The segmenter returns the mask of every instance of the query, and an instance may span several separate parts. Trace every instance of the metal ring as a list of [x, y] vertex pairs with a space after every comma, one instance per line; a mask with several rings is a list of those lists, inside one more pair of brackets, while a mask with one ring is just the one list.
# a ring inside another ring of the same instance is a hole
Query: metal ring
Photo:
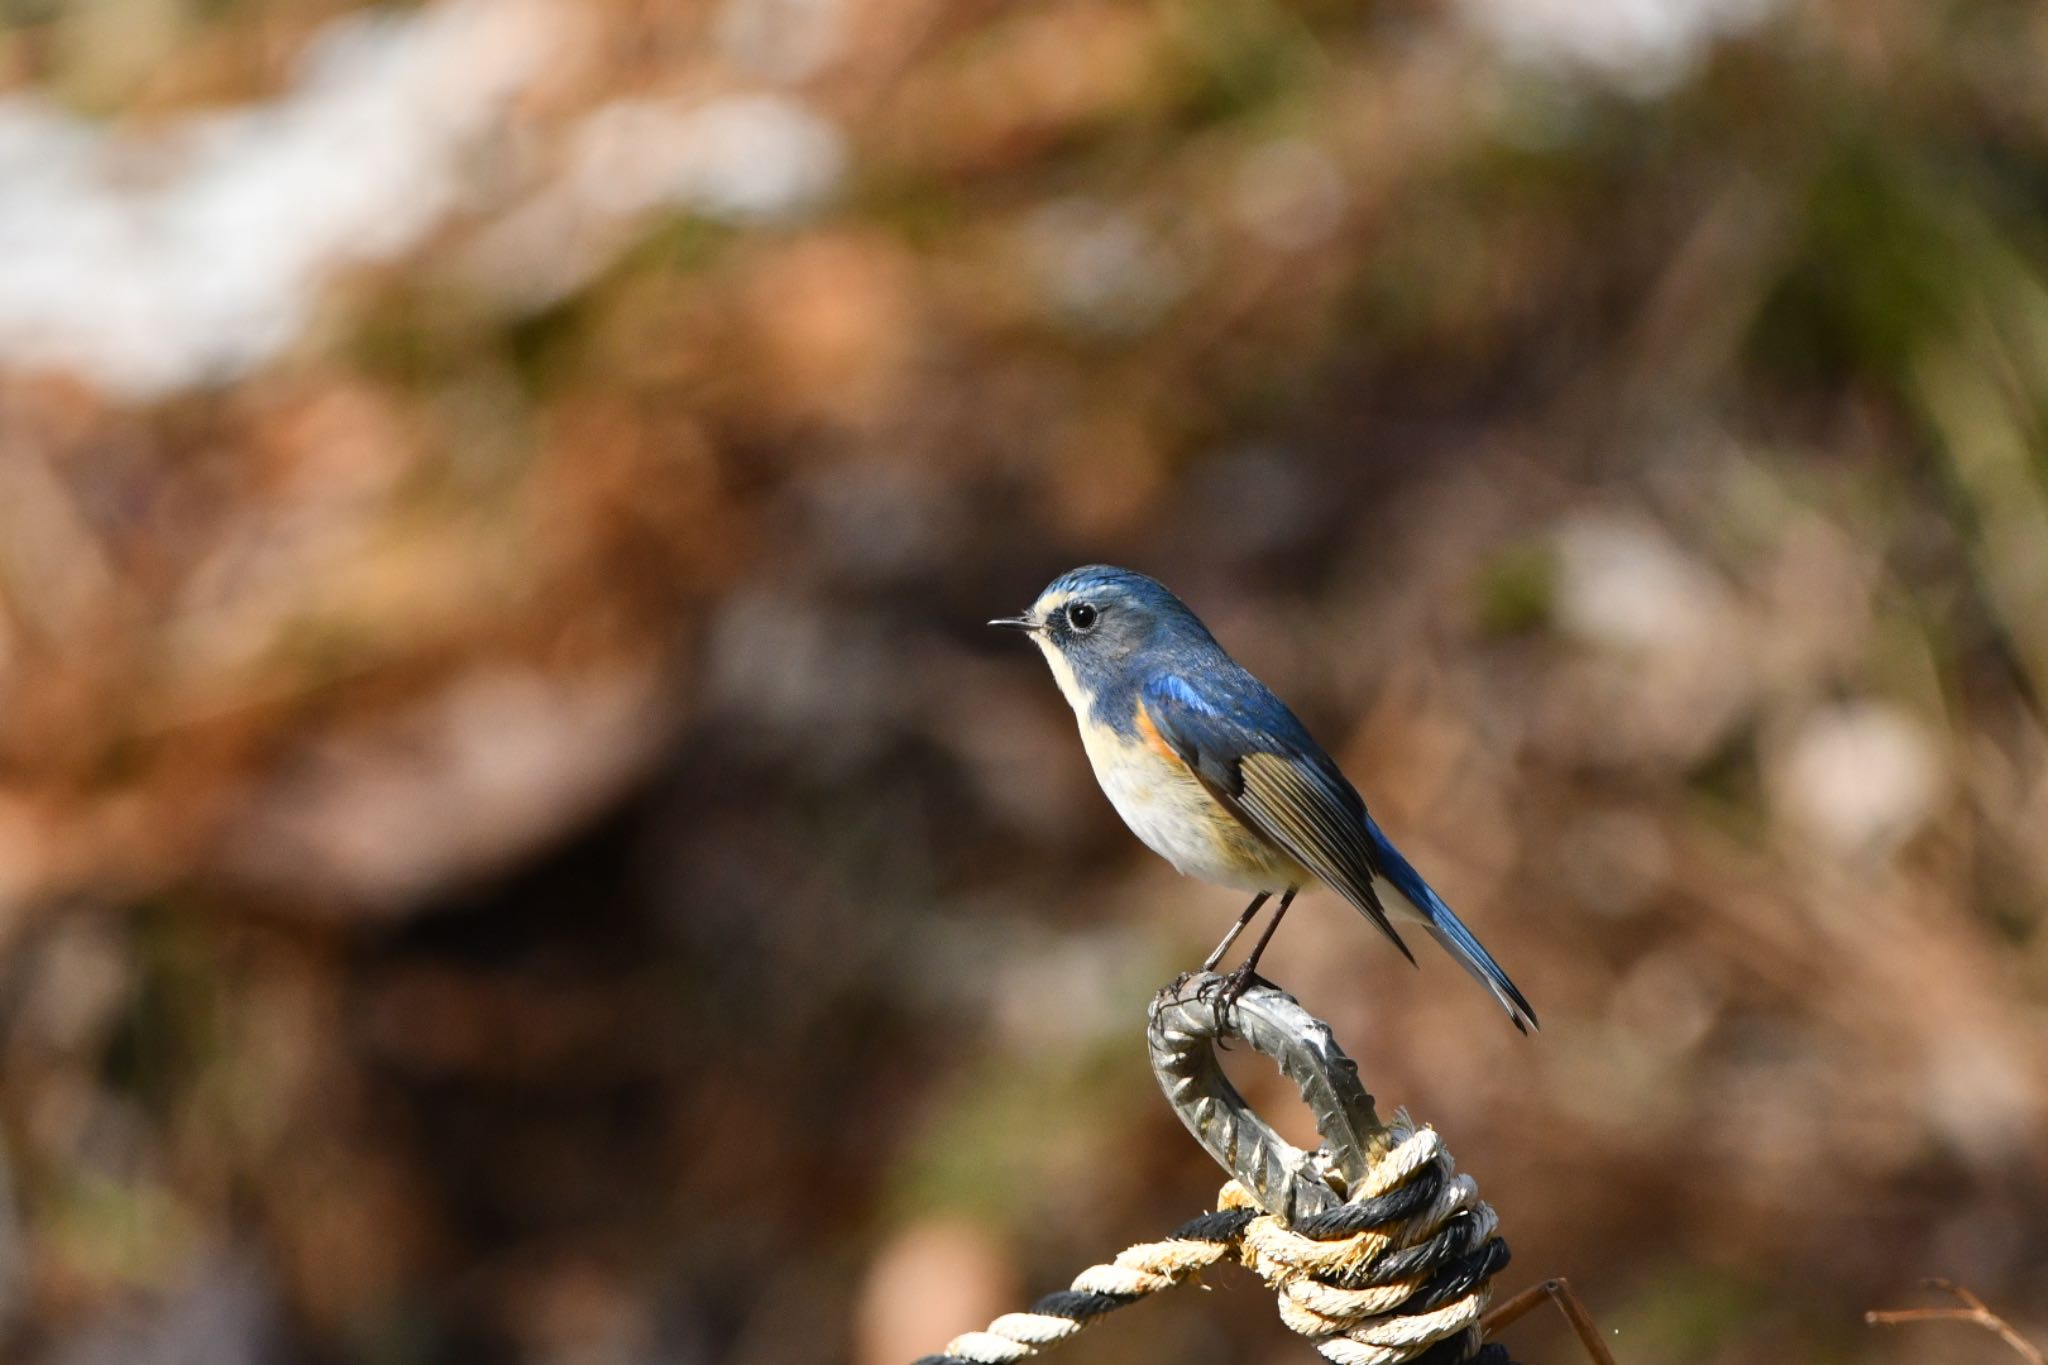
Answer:
[[[1215, 1005], [1224, 978], [1204, 972], [1185, 976], [1157, 994], [1148, 1010], [1147, 1036], [1153, 1072], [1169, 1102], [1196, 1140], [1271, 1213], [1290, 1221], [1334, 1208], [1365, 1178], [1371, 1162], [1382, 1155], [1391, 1141], [1353, 1062], [1339, 1049], [1328, 1027], [1280, 989], [1259, 981], [1220, 1015]], [[1312, 1113], [1323, 1144], [1313, 1155], [1292, 1146], [1251, 1109], [1223, 1072], [1215, 1043], [1236, 1038], [1275, 1062], [1296, 1085]]]

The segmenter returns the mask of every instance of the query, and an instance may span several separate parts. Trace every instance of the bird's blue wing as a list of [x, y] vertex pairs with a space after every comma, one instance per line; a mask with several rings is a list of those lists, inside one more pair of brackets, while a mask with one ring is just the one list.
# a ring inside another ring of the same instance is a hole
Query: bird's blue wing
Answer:
[[1145, 719], [1231, 815], [1335, 889], [1377, 925], [1412, 963], [1414, 957], [1390, 922], [1373, 882], [1379, 874], [1363, 801], [1289, 710], [1250, 675], [1240, 672], [1208, 676], [1200, 686], [1173, 672], [1155, 675], [1140, 692]]
[[1199, 686], [1176, 673], [1157, 674], [1140, 693], [1146, 715], [1157, 732], [1231, 814], [1329, 884], [1381, 928], [1412, 963], [1413, 957], [1389, 920], [1382, 888], [1389, 888], [1441, 946], [1491, 992], [1523, 1032], [1536, 1025], [1534, 1011], [1503, 969], [1378, 827], [1355, 790], [1291, 712], [1249, 674], [1206, 675]]

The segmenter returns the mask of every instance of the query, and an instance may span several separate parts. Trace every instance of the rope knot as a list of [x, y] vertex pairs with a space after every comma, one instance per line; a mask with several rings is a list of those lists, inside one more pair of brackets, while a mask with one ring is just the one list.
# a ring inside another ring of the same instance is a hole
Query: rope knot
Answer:
[[[1496, 1217], [1469, 1176], [1459, 1174], [1438, 1133], [1400, 1113], [1383, 1125], [1356, 1072], [1324, 1024], [1279, 989], [1260, 983], [1227, 1008], [1219, 1006], [1221, 980], [1205, 974], [1178, 982], [1155, 998], [1147, 1021], [1154, 1076], [1188, 1129], [1232, 1175], [1219, 1194], [1217, 1211], [1194, 1218], [1163, 1239], [1130, 1247], [1112, 1261], [1084, 1270], [1067, 1289], [961, 1336], [915, 1365], [1010, 1365], [1075, 1334], [1101, 1316], [1234, 1259], [1258, 1275], [1275, 1294], [1282, 1322], [1335, 1365], [1510, 1365], [1504, 1348], [1481, 1344], [1480, 1320], [1489, 1300], [1489, 1281], [1509, 1260]], [[1231, 1037], [1274, 1059], [1300, 1089], [1324, 1142], [1314, 1154], [1295, 1150], [1251, 1110], [1223, 1074], [1214, 1044]]]
[[1254, 1212], [1237, 1246], [1238, 1259], [1276, 1292], [1282, 1321], [1337, 1365], [1397, 1365], [1420, 1360], [1449, 1362], [1469, 1360], [1479, 1349], [1477, 1326], [1489, 1299], [1489, 1279], [1508, 1263], [1507, 1245], [1495, 1235], [1499, 1222], [1469, 1176], [1460, 1175], [1437, 1133], [1399, 1114], [1388, 1132], [1392, 1145], [1343, 1204], [1292, 1221], [1258, 1212], [1257, 1200], [1236, 1178], [1226, 1183], [1219, 1197], [1220, 1210]]

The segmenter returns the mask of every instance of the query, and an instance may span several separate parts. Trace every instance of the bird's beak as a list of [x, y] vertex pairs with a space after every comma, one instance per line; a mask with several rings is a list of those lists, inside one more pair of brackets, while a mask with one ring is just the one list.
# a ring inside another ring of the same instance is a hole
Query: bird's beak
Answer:
[[991, 626], [1001, 627], [1029, 632], [1039, 629], [1038, 623], [1026, 614], [1012, 617], [991, 619], [987, 624]]

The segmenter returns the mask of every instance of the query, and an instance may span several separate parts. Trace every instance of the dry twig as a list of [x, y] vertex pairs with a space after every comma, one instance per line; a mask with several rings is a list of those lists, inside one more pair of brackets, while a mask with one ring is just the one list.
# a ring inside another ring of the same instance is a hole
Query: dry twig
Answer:
[[2031, 1344], [2002, 1318], [1992, 1311], [1971, 1291], [1945, 1279], [1933, 1278], [1922, 1282], [1924, 1286], [1950, 1293], [1965, 1306], [1958, 1308], [1934, 1308], [1870, 1311], [1865, 1314], [1866, 1322], [1873, 1325], [1893, 1325], [1922, 1321], [1959, 1321], [1973, 1323], [1996, 1333], [2019, 1355], [2031, 1365], [2048, 1365], [2041, 1349]]
[[1491, 1340], [1502, 1330], [1519, 1320], [1546, 1299], [1554, 1303], [1571, 1326], [1594, 1365], [1617, 1365], [1592, 1318], [1565, 1279], [1559, 1277], [1546, 1280], [1521, 1291], [1491, 1311], [1481, 1324], [1483, 1338]]

